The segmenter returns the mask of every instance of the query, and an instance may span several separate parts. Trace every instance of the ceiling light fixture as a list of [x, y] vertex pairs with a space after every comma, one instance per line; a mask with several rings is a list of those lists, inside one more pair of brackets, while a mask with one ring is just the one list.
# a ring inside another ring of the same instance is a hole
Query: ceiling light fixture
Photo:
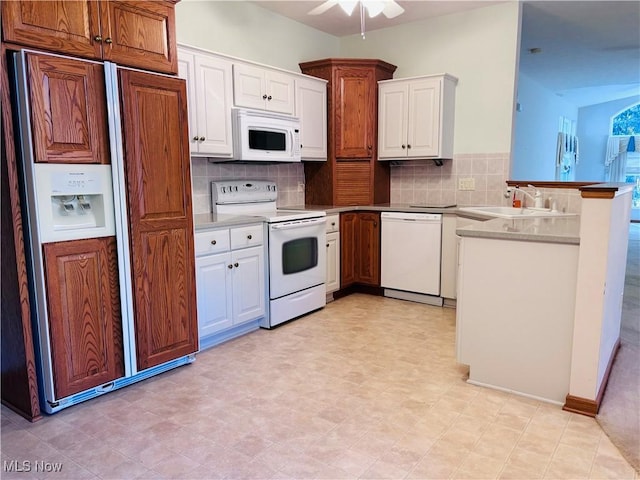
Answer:
[[395, 17], [403, 13], [404, 9], [393, 0], [327, 0], [309, 12], [310, 15], [318, 15], [323, 13], [332, 7], [338, 4], [347, 15], [351, 16], [357, 6], [359, 7], [361, 30], [361, 35], [364, 40], [365, 36], [365, 10], [368, 14], [369, 18], [373, 18], [381, 13], [390, 19]]

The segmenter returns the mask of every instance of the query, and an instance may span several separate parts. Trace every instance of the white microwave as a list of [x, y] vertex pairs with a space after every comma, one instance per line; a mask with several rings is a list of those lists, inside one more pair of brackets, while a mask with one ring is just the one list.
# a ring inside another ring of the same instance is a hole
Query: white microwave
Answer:
[[234, 160], [244, 161], [289, 162], [301, 162], [300, 137], [300, 122], [298, 117], [264, 111], [233, 108], [232, 113], [234, 148]]

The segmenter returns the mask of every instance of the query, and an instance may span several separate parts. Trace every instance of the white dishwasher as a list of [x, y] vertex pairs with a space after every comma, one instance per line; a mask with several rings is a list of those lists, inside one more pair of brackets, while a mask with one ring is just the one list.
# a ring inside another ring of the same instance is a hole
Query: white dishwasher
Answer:
[[440, 292], [442, 214], [419, 213], [381, 212], [381, 286], [385, 288], [435, 296], [439, 296]]

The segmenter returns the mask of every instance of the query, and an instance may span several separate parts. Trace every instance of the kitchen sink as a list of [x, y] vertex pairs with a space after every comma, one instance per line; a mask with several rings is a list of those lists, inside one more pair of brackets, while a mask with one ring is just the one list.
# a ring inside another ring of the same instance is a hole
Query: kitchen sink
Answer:
[[558, 217], [575, 216], [575, 213], [553, 212], [547, 209], [522, 208], [495, 206], [482, 206], [478, 207], [461, 207], [457, 209], [460, 211], [500, 218], [506, 218], [510, 219], [519, 218], [548, 217]]

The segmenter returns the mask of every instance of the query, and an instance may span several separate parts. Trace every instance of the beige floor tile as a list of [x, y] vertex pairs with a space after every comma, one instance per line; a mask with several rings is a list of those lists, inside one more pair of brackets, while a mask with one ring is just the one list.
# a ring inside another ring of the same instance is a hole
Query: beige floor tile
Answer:
[[[2, 462], [44, 458], [64, 462], [65, 478], [105, 478], [274, 479], [525, 478], [638, 478], [594, 420], [562, 411], [560, 407], [465, 383], [469, 368], [455, 362], [455, 310], [383, 298], [354, 294], [329, 304], [325, 309], [270, 331], [260, 330], [200, 353], [194, 363], [75, 406], [32, 425], [3, 406], [0, 410]], [[41, 478], [37, 476], [4, 472], [2, 478]]]

